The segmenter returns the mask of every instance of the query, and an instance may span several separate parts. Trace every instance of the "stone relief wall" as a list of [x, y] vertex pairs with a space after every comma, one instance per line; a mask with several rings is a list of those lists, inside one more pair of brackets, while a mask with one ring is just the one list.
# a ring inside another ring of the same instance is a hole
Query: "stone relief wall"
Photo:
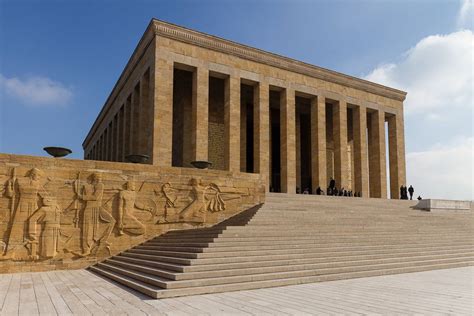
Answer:
[[152, 166], [92, 161], [80, 161], [7, 155], [0, 155], [0, 272], [31, 271], [76, 268], [84, 267], [173, 229], [189, 229], [213, 225], [252, 206], [264, 201], [264, 189], [259, 175], [209, 170], [201, 170], [182, 168], [159, 168]]

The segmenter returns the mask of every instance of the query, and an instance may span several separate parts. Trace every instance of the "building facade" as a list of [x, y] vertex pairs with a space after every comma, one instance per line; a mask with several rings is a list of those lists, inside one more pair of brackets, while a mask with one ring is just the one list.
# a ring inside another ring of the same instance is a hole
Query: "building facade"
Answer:
[[84, 142], [85, 159], [124, 162], [129, 154], [144, 154], [150, 157], [148, 163], [162, 167], [191, 167], [190, 162], [198, 160], [211, 161], [213, 169], [262, 174], [268, 191], [295, 193], [297, 188], [315, 190], [318, 186], [325, 190], [330, 179], [334, 177], [337, 187], [362, 193], [362, 197], [399, 198], [399, 187], [405, 184], [405, 158], [403, 104], [405, 92], [325, 69], [185, 28], [153, 19], [147, 28]]

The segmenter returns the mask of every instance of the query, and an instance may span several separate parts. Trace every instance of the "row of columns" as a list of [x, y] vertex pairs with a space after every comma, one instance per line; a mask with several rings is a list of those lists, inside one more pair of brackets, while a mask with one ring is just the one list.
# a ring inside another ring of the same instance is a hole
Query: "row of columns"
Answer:
[[[363, 196], [387, 198], [386, 186], [385, 121], [385, 112], [372, 109], [367, 122], [367, 107], [361, 106], [352, 106], [353, 123], [354, 159], [355, 179], [353, 191], [361, 192]], [[174, 64], [171, 60], [157, 59], [155, 76], [154, 149], [154, 164], [171, 167], [172, 155], [172, 120], [173, 114], [172, 90]], [[282, 192], [295, 193], [296, 187], [296, 123], [295, 89], [283, 88], [280, 94], [280, 124], [281, 186]], [[269, 184], [270, 123], [270, 110], [269, 97], [270, 85], [266, 82], [257, 82], [254, 87], [254, 111], [253, 115], [254, 145], [254, 173], [260, 173]], [[191, 139], [193, 160], [208, 160], [208, 108], [209, 70], [203, 67], [198, 67], [194, 70]], [[225, 153], [226, 169], [232, 171], [240, 171], [241, 159], [240, 136], [240, 96], [241, 78], [235, 75], [229, 75], [226, 80], [225, 89], [225, 134], [226, 142]], [[319, 95], [311, 99], [311, 120], [312, 182], [313, 188], [319, 187], [326, 188], [328, 183], [326, 159], [326, 97]], [[348, 107], [344, 99], [333, 102], [332, 115], [335, 177], [338, 187], [347, 187], [349, 176], [349, 164], [347, 152], [347, 123]], [[402, 114], [388, 117], [390, 162], [390, 185], [392, 198], [398, 198], [398, 188], [405, 183], [405, 165]]]
[[129, 94], [123, 103], [114, 114], [110, 116], [108, 123], [104, 124], [106, 126], [102, 131], [89, 146], [86, 150], [85, 159], [125, 162], [128, 154], [149, 154], [152, 143], [151, 134], [148, 138], [145, 131], [152, 130], [152, 109], [150, 97], [150, 72], [148, 69]]

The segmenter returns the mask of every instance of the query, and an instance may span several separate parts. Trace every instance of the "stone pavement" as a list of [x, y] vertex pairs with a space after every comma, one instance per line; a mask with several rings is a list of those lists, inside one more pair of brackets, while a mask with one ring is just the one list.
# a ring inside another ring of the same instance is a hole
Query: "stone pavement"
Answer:
[[104, 315], [109, 314], [120, 315], [262, 315], [383, 314], [417, 314], [430, 315], [439, 314], [474, 315], [474, 267], [461, 268], [347, 280], [225, 293], [154, 300], [97, 276], [86, 270], [58, 271], [31, 273], [5, 274], [0, 275], [0, 315], [6, 315]]

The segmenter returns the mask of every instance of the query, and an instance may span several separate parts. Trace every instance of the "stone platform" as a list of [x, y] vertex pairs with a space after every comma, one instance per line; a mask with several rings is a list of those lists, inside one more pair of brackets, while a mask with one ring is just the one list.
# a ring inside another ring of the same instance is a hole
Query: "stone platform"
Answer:
[[274, 315], [383, 314], [419, 314], [428, 315], [439, 314], [472, 315], [474, 298], [473, 288], [474, 276], [474, 267], [461, 268], [366, 278], [235, 292], [154, 300], [113, 283], [85, 270], [53, 271], [47, 272], [7, 274], [0, 275], [0, 315], [124, 315]]
[[414, 208], [430, 211], [467, 211], [471, 210], [471, 201], [456, 200], [434, 199], [427, 199], [423, 200], [420, 200], [418, 204]]

